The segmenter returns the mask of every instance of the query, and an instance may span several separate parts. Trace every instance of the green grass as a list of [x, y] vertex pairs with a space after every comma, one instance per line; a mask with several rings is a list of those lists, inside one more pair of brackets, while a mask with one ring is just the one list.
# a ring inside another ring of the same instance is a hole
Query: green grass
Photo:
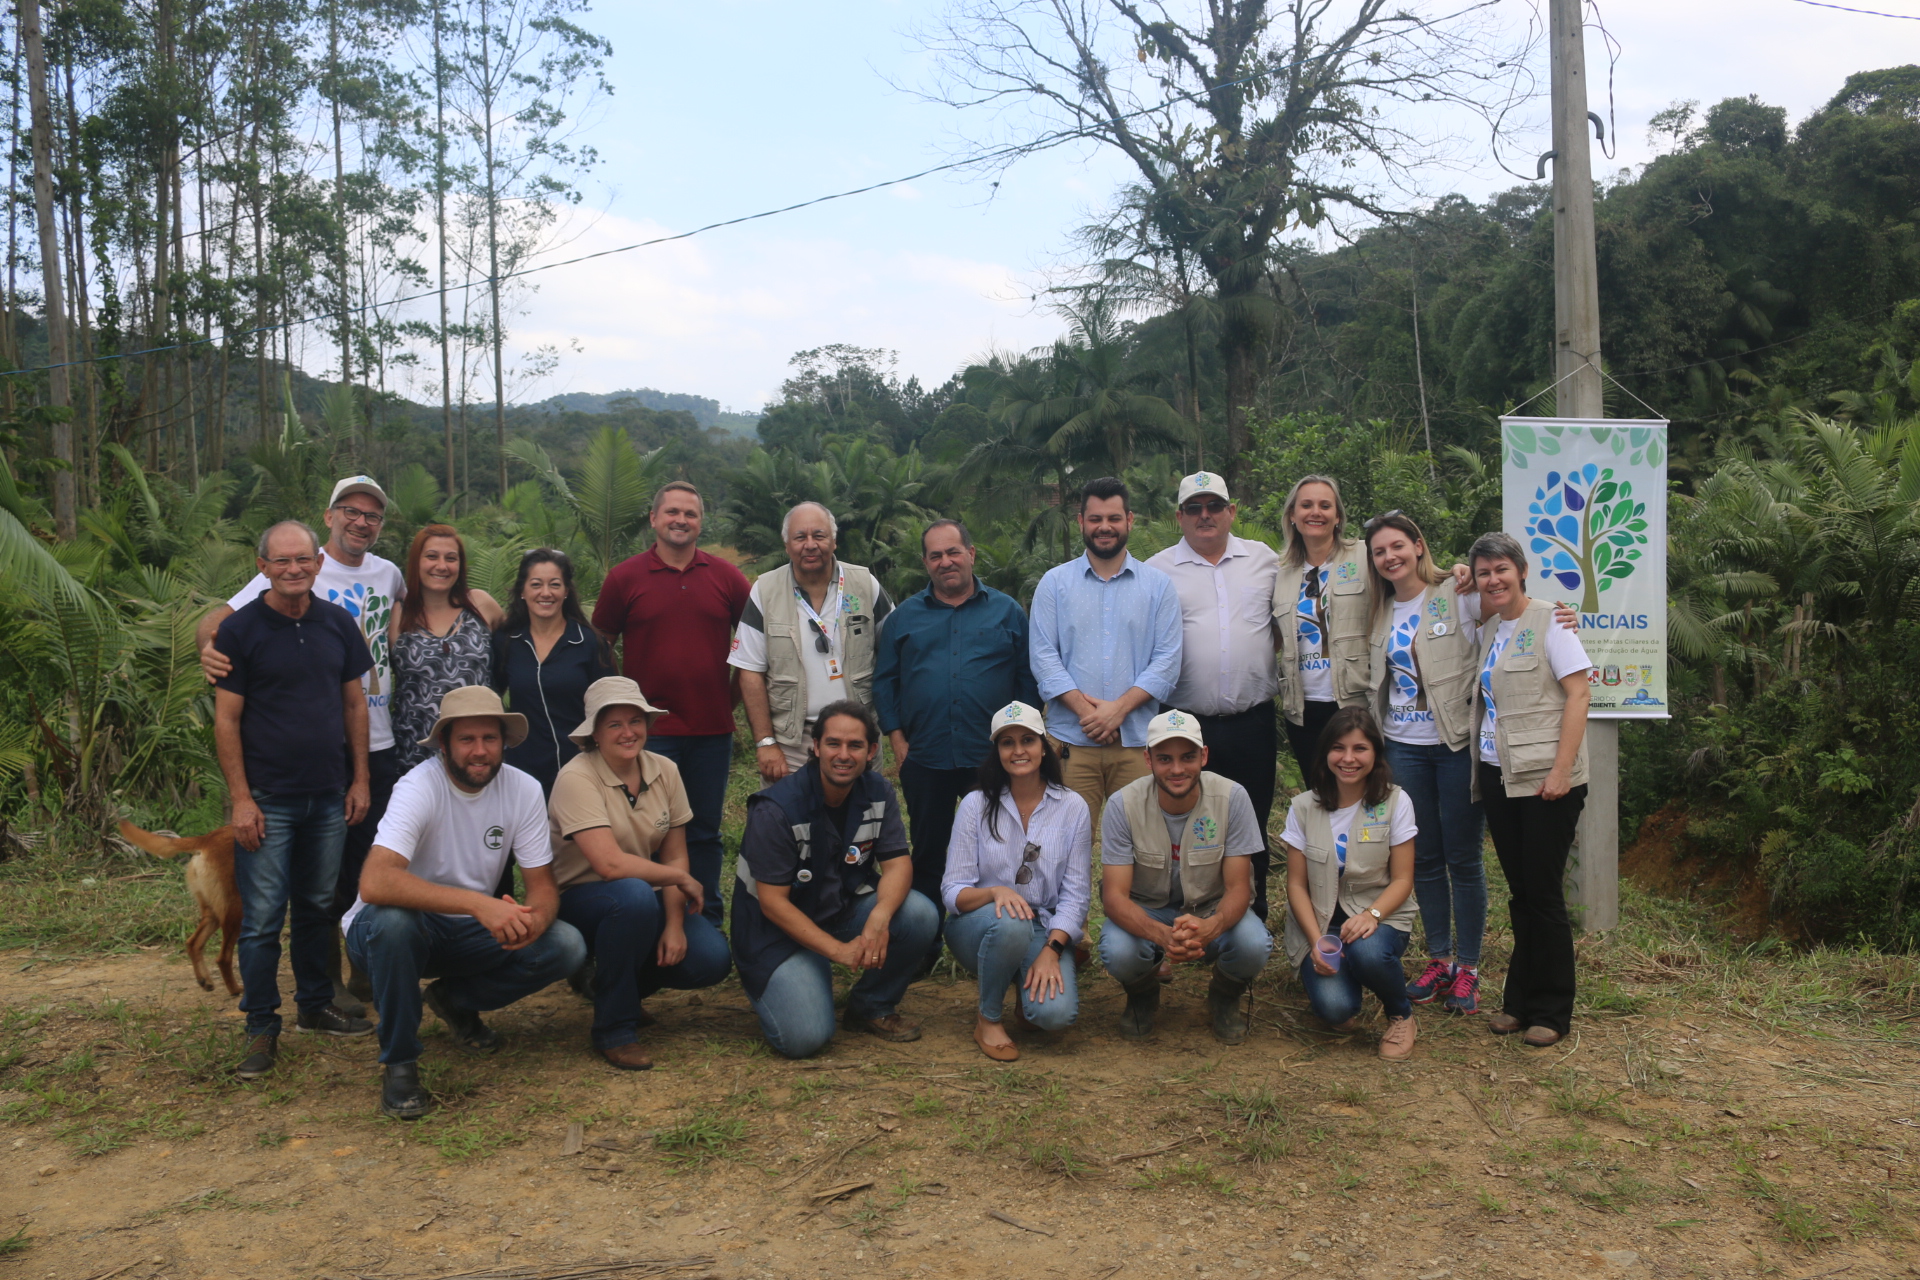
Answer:
[[1231, 1180], [1215, 1172], [1211, 1165], [1201, 1160], [1183, 1159], [1165, 1169], [1143, 1171], [1132, 1184], [1139, 1189], [1158, 1189], [1189, 1188], [1225, 1197], [1234, 1195], [1235, 1185]]
[[744, 1139], [747, 1131], [746, 1121], [739, 1117], [724, 1118], [703, 1112], [679, 1124], [658, 1131], [653, 1138], [654, 1147], [663, 1154], [669, 1163], [682, 1167], [703, 1165], [710, 1159], [729, 1156]]
[[33, 1246], [33, 1239], [28, 1235], [26, 1227], [21, 1227], [10, 1235], [0, 1238], [0, 1256], [8, 1255], [23, 1252]]
[[[137, 858], [113, 852], [79, 860], [66, 855], [40, 853], [0, 861], [0, 890], [10, 907], [0, 919], [0, 949], [28, 948], [57, 955], [124, 953], [144, 945], [182, 948], [195, 925], [198, 911], [183, 881], [182, 865], [141, 854]], [[150, 879], [115, 879], [158, 871], [162, 874]]]

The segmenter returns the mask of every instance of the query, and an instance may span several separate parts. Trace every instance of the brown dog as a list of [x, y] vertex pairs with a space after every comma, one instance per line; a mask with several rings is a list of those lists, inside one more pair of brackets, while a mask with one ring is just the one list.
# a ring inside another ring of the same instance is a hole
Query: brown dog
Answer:
[[178, 837], [154, 834], [123, 820], [119, 824], [120, 833], [129, 843], [156, 856], [171, 859], [187, 852], [192, 854], [185, 868], [185, 880], [200, 910], [199, 922], [186, 947], [196, 979], [203, 990], [213, 991], [213, 984], [205, 962], [205, 944], [217, 925], [222, 932], [222, 943], [217, 962], [229, 994], [238, 996], [242, 989], [234, 970], [234, 957], [241, 925], [242, 909], [234, 878], [234, 830], [231, 824], [199, 837]]

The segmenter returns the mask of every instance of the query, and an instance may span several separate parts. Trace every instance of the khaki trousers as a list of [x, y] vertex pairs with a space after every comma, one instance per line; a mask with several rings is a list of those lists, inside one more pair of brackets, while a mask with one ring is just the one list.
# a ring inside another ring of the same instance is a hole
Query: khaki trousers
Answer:
[[1093, 838], [1097, 845], [1100, 839], [1102, 816], [1106, 802], [1115, 792], [1148, 772], [1144, 750], [1138, 747], [1069, 745], [1050, 738], [1057, 754], [1062, 757], [1063, 780], [1066, 786], [1086, 800], [1091, 811]]

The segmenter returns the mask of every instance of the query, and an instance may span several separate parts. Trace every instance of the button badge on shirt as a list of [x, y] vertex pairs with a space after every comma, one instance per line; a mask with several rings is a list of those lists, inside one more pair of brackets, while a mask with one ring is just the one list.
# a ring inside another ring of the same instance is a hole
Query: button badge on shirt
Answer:
[[808, 883], [812, 880], [813, 874], [810, 870], [803, 868], [796, 873], [796, 880], [803, 884]]
[[1431, 629], [1431, 634], [1435, 637], [1442, 637], [1447, 634], [1448, 628], [1446, 622], [1435, 622]]

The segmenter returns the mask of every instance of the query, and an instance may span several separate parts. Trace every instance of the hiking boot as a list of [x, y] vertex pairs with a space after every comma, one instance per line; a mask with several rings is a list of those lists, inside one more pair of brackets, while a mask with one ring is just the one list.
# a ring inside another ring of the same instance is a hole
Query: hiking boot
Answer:
[[263, 1034], [251, 1037], [248, 1042], [246, 1054], [234, 1069], [235, 1076], [243, 1081], [261, 1078], [271, 1072], [277, 1061], [277, 1034]]
[[456, 1044], [466, 1051], [476, 1053], [492, 1053], [500, 1047], [501, 1037], [485, 1025], [477, 1012], [459, 1009], [451, 1005], [444, 992], [442, 980], [429, 984], [424, 991], [425, 1002], [447, 1026]]
[[432, 1099], [420, 1083], [417, 1062], [384, 1065], [380, 1105], [382, 1115], [401, 1120], [417, 1120], [433, 1109]]
[[1411, 1056], [1417, 1033], [1415, 1019], [1410, 1015], [1399, 1017], [1389, 1017], [1381, 1038], [1378, 1053], [1381, 1058], [1389, 1060], [1404, 1060]]
[[1464, 1015], [1478, 1013], [1477, 989], [1480, 980], [1477, 970], [1460, 965], [1455, 972], [1451, 987], [1445, 998], [1444, 1007], [1448, 1013]]
[[844, 1026], [851, 1031], [862, 1031], [888, 1042], [901, 1043], [916, 1041], [922, 1036], [920, 1024], [906, 1019], [896, 1012], [878, 1017], [867, 1017], [848, 1010], [843, 1019]]
[[[347, 992], [358, 1001], [362, 1002], [362, 1011], [358, 1016], [364, 1016], [365, 1006], [374, 1003], [374, 995], [370, 977], [367, 971], [349, 958], [349, 974], [346, 986]], [[338, 1005], [339, 987], [335, 986], [336, 1005]]]
[[351, 1015], [335, 1005], [330, 1004], [315, 1010], [300, 1009], [296, 1017], [297, 1030], [313, 1032], [344, 1038], [358, 1037], [370, 1034], [374, 1029], [373, 1024], [365, 1018]]
[[1407, 996], [1414, 1004], [1426, 1004], [1447, 993], [1455, 981], [1456, 967], [1445, 961], [1433, 959], [1418, 978], [1406, 987]]
[[1251, 984], [1228, 979], [1216, 969], [1209, 984], [1207, 1003], [1213, 1035], [1224, 1044], [1235, 1045], [1243, 1043], [1250, 1027], [1242, 1002]]
[[1154, 1021], [1160, 1004], [1161, 988], [1157, 974], [1149, 973], [1146, 978], [1135, 986], [1126, 988], [1127, 1002], [1119, 1021], [1120, 1032], [1125, 1039], [1144, 1039], [1152, 1033]]
[[639, 1043], [629, 1043], [624, 1045], [599, 1050], [602, 1057], [615, 1068], [626, 1071], [644, 1071], [652, 1069], [653, 1063]]

